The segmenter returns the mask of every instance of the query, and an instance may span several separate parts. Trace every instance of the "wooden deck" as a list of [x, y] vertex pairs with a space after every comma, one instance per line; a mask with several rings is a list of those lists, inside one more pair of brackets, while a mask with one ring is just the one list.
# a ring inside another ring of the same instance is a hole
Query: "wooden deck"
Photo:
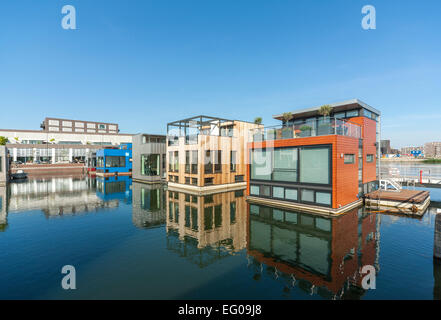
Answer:
[[430, 203], [430, 193], [427, 191], [411, 190], [403, 189], [398, 192], [378, 190], [365, 195], [365, 204], [368, 208], [375, 209], [382, 209], [386, 212], [390, 212], [404, 214], [421, 217], [423, 215]]
[[366, 199], [376, 200], [381, 199], [379, 200], [393, 201], [407, 203], [423, 203], [430, 195], [428, 191], [412, 190], [404, 189], [398, 192], [380, 190], [374, 191], [365, 195]]

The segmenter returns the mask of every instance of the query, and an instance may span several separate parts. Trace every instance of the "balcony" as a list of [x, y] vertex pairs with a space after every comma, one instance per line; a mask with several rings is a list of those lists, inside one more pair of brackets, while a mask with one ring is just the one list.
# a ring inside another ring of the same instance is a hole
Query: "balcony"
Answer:
[[305, 122], [292, 125], [274, 126], [250, 130], [250, 141], [255, 142], [288, 139], [311, 137], [331, 135], [338, 135], [351, 137], [359, 139], [361, 138], [361, 127], [357, 124], [345, 120], [333, 118], [327, 118], [325, 119], [321, 119], [310, 121], [305, 121]]
[[199, 135], [204, 136], [231, 137], [235, 137], [237, 133], [234, 127], [234, 120], [230, 120], [219, 118], [204, 116], [198, 116], [173, 122], [167, 124], [167, 128], [168, 146], [174, 146], [179, 145], [180, 138], [183, 137], [183, 140], [186, 145], [192, 145], [197, 144]]

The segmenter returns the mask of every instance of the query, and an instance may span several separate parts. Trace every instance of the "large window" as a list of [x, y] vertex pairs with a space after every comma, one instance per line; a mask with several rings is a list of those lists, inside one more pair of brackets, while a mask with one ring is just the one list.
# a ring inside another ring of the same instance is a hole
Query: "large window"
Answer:
[[297, 182], [297, 169], [298, 155], [297, 148], [281, 148], [274, 150], [274, 160], [273, 173], [272, 180], [278, 181], [282, 181]]
[[261, 150], [253, 150], [251, 154], [251, 179], [262, 180], [271, 180], [272, 167], [271, 162], [271, 151], [264, 149]]
[[104, 157], [98, 157], [97, 160], [97, 167], [101, 167], [100, 168], [104, 167]]
[[215, 170], [214, 168], [215, 173], [219, 173], [222, 172], [222, 151], [218, 150], [216, 151], [215, 152]]
[[158, 154], [151, 154], [147, 155], [141, 155], [141, 174], [145, 176], [159, 176], [160, 174], [160, 155]]
[[119, 156], [106, 156], [105, 162], [106, 168], [123, 167], [125, 167], [125, 157]]
[[206, 150], [208, 151], [205, 151], [204, 160], [204, 172], [205, 174], [209, 174], [213, 173], [213, 163], [212, 154], [210, 150]]
[[304, 183], [325, 184], [330, 184], [330, 149], [327, 147], [321, 147], [319, 148], [315, 147], [313, 148], [304, 148], [300, 149], [300, 182]]
[[373, 162], [374, 158], [374, 155], [372, 154], [367, 154], [367, 157], [366, 162], [370, 163]]
[[196, 150], [192, 150], [194, 151], [186, 151], [186, 156], [185, 173], [197, 174], [198, 172], [198, 151]]
[[237, 151], [230, 151], [230, 172], [236, 172], [236, 167], [237, 161], [236, 157], [237, 155]]

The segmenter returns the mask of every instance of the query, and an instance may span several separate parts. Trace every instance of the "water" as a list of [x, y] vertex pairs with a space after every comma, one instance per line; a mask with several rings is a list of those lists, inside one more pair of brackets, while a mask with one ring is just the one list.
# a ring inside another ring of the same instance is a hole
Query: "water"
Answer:
[[[229, 192], [206, 197], [198, 197], [170, 191], [161, 186], [133, 183], [127, 178], [104, 180], [79, 178], [50, 178], [14, 184], [0, 190], [0, 299], [96, 299], [103, 298], [142, 299], [426, 299], [441, 298], [441, 266], [433, 262], [434, 224], [435, 208], [430, 208], [422, 219], [370, 213], [362, 209], [356, 209], [338, 218], [329, 218], [247, 204], [242, 192]], [[364, 265], [372, 265], [377, 269], [376, 290], [362, 290], [359, 269]], [[77, 290], [66, 291], [61, 288], [61, 268], [65, 265], [72, 265], [76, 267]], [[430, 192], [433, 199], [441, 201], [441, 189], [435, 189]]]

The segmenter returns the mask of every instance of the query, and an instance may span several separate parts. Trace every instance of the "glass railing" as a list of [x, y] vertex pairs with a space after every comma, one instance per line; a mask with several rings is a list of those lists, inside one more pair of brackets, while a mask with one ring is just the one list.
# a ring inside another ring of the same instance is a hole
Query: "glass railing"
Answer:
[[234, 129], [227, 129], [221, 128], [223, 129], [216, 131], [218, 132], [213, 132], [209, 130], [202, 130], [198, 133], [179, 136], [180, 135], [169, 135], [168, 138], [168, 145], [171, 146], [175, 146], [179, 145], [179, 137], [183, 137], [186, 145], [193, 145], [198, 143], [198, 137], [199, 135], [206, 136], [211, 136], [216, 137], [216, 136], [233, 138], [237, 136], [236, 134], [236, 130]]
[[333, 118], [325, 118], [327, 119], [322, 119], [310, 121], [306, 121], [303, 123], [284, 126], [276, 126], [254, 129], [250, 130], [250, 141], [254, 142], [274, 140], [300, 138], [331, 135], [341, 135], [361, 139], [361, 127], [357, 124], [345, 120]]

